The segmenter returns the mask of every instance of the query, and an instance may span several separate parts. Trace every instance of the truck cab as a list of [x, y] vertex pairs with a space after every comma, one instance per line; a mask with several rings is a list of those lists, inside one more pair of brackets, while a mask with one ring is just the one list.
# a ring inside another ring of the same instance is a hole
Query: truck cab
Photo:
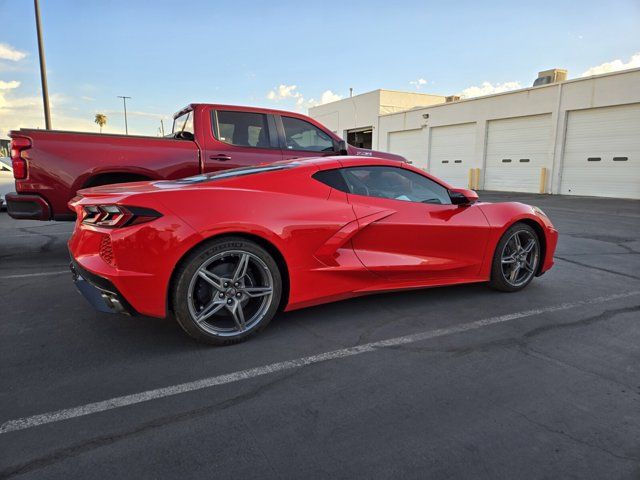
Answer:
[[[172, 137], [194, 139], [198, 142], [203, 155], [202, 166], [203, 172], [254, 165], [258, 163], [270, 163], [281, 160], [342, 154], [357, 155], [373, 155], [373, 151], [346, 145], [344, 141], [321, 124], [304, 115], [295, 113], [276, 110], [224, 105], [193, 104], [178, 112], [174, 117]], [[401, 157], [383, 152], [375, 152], [377, 156], [388, 157], [405, 160]]]

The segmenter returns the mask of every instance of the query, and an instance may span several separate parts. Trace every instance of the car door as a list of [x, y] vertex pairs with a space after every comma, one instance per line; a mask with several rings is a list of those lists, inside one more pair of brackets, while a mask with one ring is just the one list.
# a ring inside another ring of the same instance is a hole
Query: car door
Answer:
[[341, 169], [349, 191], [347, 195], [358, 219], [377, 214], [380, 218], [364, 227], [352, 240], [353, 249], [366, 267], [383, 277], [400, 282], [437, 283], [441, 279], [473, 280], [479, 275], [489, 236], [489, 224], [480, 209], [473, 205], [452, 205], [446, 188], [425, 176], [402, 167], [380, 166], [361, 166]]
[[205, 173], [225, 169], [251, 166], [266, 163], [271, 163], [282, 160], [282, 156], [273, 115], [259, 112], [235, 109], [213, 109], [211, 113], [211, 131], [205, 133], [206, 142], [203, 163]]
[[275, 120], [279, 131], [283, 156], [283, 159], [288, 159], [334, 155], [337, 153], [338, 146], [336, 140], [326, 132], [310, 122], [296, 117], [284, 115], [276, 115]]

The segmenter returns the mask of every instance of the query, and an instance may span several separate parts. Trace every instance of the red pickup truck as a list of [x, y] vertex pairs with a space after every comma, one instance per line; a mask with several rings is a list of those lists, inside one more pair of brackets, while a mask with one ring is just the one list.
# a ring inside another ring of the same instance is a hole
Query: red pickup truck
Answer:
[[75, 216], [66, 205], [79, 189], [101, 185], [146, 180], [175, 179], [208, 172], [300, 157], [332, 155], [371, 155], [405, 161], [402, 157], [393, 154], [362, 149], [349, 145], [325, 127], [307, 116], [290, 112], [259, 108], [205, 104], [192, 104], [174, 115], [172, 134], [168, 137], [150, 137], [23, 129], [11, 132], [11, 155], [17, 193], [6, 194], [8, 214], [17, 219], [56, 220], [73, 220]]

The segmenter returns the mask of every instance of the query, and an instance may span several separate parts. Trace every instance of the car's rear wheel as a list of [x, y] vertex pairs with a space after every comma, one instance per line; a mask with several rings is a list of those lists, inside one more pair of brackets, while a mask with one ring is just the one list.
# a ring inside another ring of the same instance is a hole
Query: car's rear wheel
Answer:
[[281, 274], [276, 263], [269, 253], [256, 243], [246, 239], [235, 237], [228, 237], [207, 243], [196, 249], [183, 263], [177, 272], [172, 295], [174, 312], [178, 322], [187, 333], [198, 340], [217, 345], [223, 345], [241, 342], [266, 327], [277, 311], [282, 292]]
[[534, 229], [525, 223], [517, 223], [509, 228], [504, 234], [497, 245], [493, 260], [490, 284], [492, 288], [502, 291], [511, 292], [521, 290], [531, 282], [538, 268], [540, 260], [540, 240]]

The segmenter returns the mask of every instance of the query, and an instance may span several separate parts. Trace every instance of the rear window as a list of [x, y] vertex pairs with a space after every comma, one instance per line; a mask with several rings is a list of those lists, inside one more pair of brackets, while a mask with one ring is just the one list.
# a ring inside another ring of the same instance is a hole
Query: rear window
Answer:
[[203, 174], [172, 181], [165, 182], [165, 183], [182, 184], [194, 184], [223, 179], [274, 171], [287, 170], [295, 167], [300, 164], [296, 162], [292, 162], [287, 164], [277, 165], [270, 165], [250, 167], [246, 167], [226, 170], [207, 174]]
[[172, 132], [174, 135], [181, 132], [186, 132], [194, 134], [193, 111], [189, 111], [174, 119]]

